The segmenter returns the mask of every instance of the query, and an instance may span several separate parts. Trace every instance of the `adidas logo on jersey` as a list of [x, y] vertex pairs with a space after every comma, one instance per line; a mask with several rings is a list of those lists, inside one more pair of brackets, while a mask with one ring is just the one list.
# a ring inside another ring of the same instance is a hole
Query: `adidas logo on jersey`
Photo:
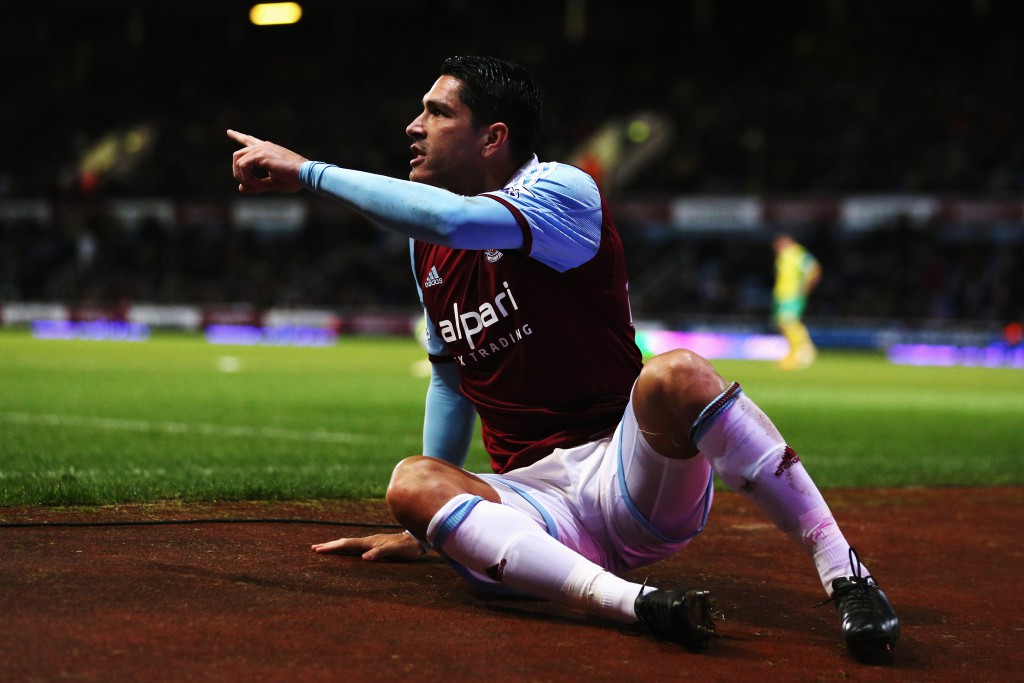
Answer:
[[424, 283], [424, 288], [429, 287], [443, 283], [443, 278], [439, 274], [436, 268], [436, 266], [432, 266], [430, 270]]

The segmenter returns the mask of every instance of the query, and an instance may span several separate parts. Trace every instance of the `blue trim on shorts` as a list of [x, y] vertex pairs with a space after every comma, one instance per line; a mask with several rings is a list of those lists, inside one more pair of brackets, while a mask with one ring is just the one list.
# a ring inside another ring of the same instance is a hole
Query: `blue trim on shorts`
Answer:
[[507, 480], [497, 475], [485, 474], [477, 475], [486, 480], [492, 480], [506, 486], [526, 500], [530, 505], [534, 507], [544, 520], [547, 532], [555, 540], [559, 540], [558, 530], [553, 518], [547, 510], [534, 498], [521, 488], [513, 484]]
[[640, 523], [647, 532], [662, 542], [671, 544], [682, 543], [690, 540], [700, 533], [706, 524], [709, 515], [714, 479], [713, 469], [709, 475], [709, 479], [704, 496], [704, 507], [700, 524], [694, 532], [680, 539], [672, 539], [661, 533], [637, 508], [630, 497], [625, 480], [622, 450], [622, 435], [620, 431], [617, 455], [617, 472], [620, 492], [627, 508], [636, 521]]
[[437, 549], [441, 549], [448, 537], [466, 518], [472, 510], [483, 498], [475, 495], [472, 499], [465, 501], [452, 511], [442, 523], [435, 536], [432, 546]]

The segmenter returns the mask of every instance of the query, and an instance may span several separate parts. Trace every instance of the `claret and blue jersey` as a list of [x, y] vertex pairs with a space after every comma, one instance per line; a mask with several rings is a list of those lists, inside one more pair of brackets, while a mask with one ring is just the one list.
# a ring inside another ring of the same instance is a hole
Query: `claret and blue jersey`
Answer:
[[621, 417], [642, 363], [630, 317], [625, 266], [621, 242], [596, 183], [582, 170], [559, 163], [539, 163], [534, 157], [502, 190], [481, 194], [511, 212], [523, 236], [519, 249], [459, 249], [414, 239], [412, 247], [414, 272], [430, 324], [429, 351], [434, 362], [456, 362], [462, 391], [481, 417], [483, 441], [497, 472], [528, 465], [557, 448], [574, 446], [611, 434]]
[[[299, 178], [308, 189], [346, 204], [381, 226], [410, 235], [414, 275], [427, 314], [430, 358], [436, 363], [428, 395], [424, 425], [424, 452], [460, 464], [464, 459], [473, 425], [462, 404], [466, 398], [481, 420], [483, 441], [495, 471], [504, 472], [533, 463], [557, 448], [577, 446], [611, 434], [621, 418], [642, 363], [630, 315], [625, 264], [621, 242], [598, 186], [588, 174], [570, 165], [538, 161], [534, 156], [499, 190], [468, 198], [433, 186], [356, 171], [310, 160], [302, 164]], [[458, 376], [441, 368], [454, 367]]]

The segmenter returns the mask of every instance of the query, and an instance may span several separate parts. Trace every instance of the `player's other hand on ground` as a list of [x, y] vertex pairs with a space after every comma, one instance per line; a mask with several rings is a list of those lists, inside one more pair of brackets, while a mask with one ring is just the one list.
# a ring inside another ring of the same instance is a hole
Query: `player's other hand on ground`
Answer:
[[307, 159], [288, 149], [267, 141], [229, 129], [226, 135], [243, 147], [233, 152], [232, 163], [233, 176], [239, 183], [238, 190], [243, 193], [253, 193], [276, 192], [293, 193], [302, 189], [299, 173], [301, 166]]
[[361, 555], [362, 559], [372, 561], [384, 560], [399, 561], [411, 561], [420, 558], [424, 553], [423, 549], [414, 537], [406, 533], [398, 534], [379, 534], [357, 538], [343, 538], [332, 541], [311, 545], [312, 551], [323, 554], [338, 554]]

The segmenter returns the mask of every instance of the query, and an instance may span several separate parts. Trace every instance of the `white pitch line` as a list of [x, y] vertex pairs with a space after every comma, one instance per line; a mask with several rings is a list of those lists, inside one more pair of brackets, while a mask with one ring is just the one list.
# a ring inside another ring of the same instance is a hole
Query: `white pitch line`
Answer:
[[64, 415], [15, 413], [0, 413], [0, 422], [61, 427], [76, 427], [120, 431], [159, 432], [171, 434], [186, 434], [193, 433], [206, 435], [319, 442], [344, 443], [366, 443], [383, 440], [381, 436], [319, 430], [308, 431], [282, 428], [255, 428], [247, 426], [230, 426], [202, 423], [184, 423], [85, 417]]

